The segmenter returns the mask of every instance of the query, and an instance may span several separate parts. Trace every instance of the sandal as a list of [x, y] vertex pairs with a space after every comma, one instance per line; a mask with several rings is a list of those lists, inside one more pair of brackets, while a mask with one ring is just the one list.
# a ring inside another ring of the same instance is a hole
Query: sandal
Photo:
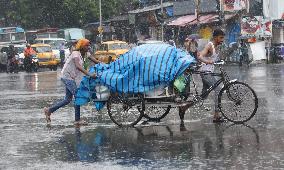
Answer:
[[44, 110], [45, 118], [47, 122], [47, 124], [51, 123], [51, 121], [50, 117], [51, 113], [48, 112], [48, 108], [45, 107]]

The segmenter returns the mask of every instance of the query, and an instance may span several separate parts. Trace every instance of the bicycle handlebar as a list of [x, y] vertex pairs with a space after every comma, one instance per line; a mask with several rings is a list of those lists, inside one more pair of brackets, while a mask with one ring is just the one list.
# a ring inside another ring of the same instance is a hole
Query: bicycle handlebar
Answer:
[[[225, 61], [223, 60], [219, 60], [221, 61], [218, 61], [212, 64], [215, 65], [224, 65], [225, 63]], [[204, 65], [207, 65], [204, 63], [200, 63], [202, 64], [196, 64], [190, 67], [195, 68], [199, 68]]]
[[225, 61], [223, 60], [221, 60], [216, 62], [215, 61], [214, 65], [224, 65], [225, 63]]

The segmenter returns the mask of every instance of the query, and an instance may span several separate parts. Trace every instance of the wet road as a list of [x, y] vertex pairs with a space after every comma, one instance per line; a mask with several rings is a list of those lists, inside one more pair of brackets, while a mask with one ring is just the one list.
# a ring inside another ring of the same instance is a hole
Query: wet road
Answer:
[[[257, 93], [259, 100], [259, 108], [256, 115], [245, 125], [236, 125], [229, 123], [218, 125], [212, 123], [211, 111], [195, 108], [190, 109], [185, 116], [185, 126], [180, 126], [178, 114], [173, 111], [160, 123], [152, 123], [145, 125], [139, 125], [135, 128], [123, 129], [116, 127], [111, 121], [104, 110], [100, 112], [95, 111], [91, 105], [82, 107], [82, 116], [88, 120], [89, 125], [78, 128], [73, 127], [74, 113], [71, 105], [61, 109], [52, 116], [52, 126], [46, 126], [42, 110], [45, 107], [62, 98], [64, 90], [58, 75], [61, 72], [42, 72], [29, 74], [25, 73], [13, 74], [0, 73], [0, 151], [0, 169], [137, 169], [257, 169], [284, 169], [284, 97], [283, 93], [284, 87], [284, 65], [259, 65], [248, 68], [233, 66], [227, 69], [232, 77], [248, 83]], [[210, 100], [206, 100], [204, 104], [210, 106]]]

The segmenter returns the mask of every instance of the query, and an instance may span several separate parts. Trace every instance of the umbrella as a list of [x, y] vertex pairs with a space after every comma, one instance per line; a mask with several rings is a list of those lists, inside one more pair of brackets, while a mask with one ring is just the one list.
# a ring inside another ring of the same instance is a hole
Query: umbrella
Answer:
[[198, 34], [191, 34], [186, 37], [189, 39], [200, 39], [202, 37]]

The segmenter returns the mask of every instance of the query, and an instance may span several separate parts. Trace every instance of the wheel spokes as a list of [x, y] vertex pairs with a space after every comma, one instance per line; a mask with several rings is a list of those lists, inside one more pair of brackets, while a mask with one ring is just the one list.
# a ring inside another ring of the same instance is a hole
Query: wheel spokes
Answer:
[[220, 103], [221, 111], [225, 117], [231, 121], [238, 122], [244, 122], [248, 120], [255, 114], [257, 106], [257, 98], [253, 90], [247, 85], [243, 83], [237, 82], [235, 82], [228, 85], [225, 90], [222, 91], [221, 98], [221, 102], [219, 98]]

